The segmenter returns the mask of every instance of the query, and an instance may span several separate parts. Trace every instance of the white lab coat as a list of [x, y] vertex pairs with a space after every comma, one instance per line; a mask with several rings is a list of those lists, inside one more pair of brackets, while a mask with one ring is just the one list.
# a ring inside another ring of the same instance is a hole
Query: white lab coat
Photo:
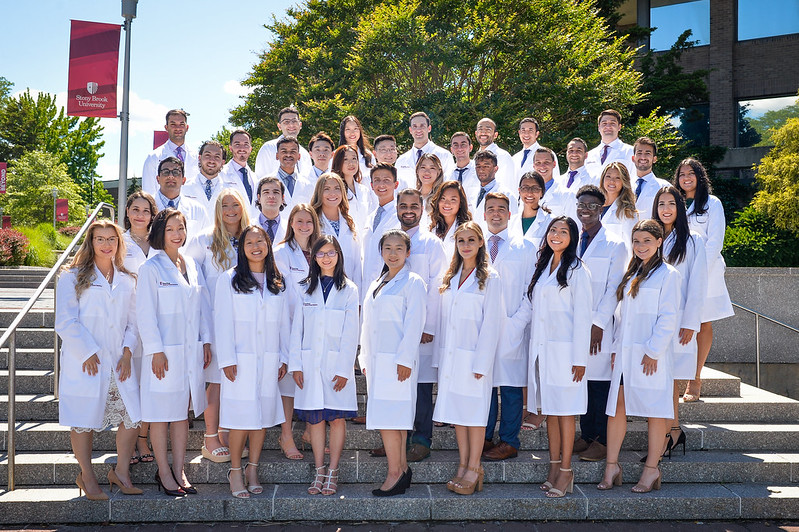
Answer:
[[[325, 235], [331, 235], [335, 237], [339, 243], [342, 251], [344, 263], [344, 270], [347, 277], [354, 282], [355, 286], [360, 290], [362, 282], [362, 269], [361, 246], [358, 234], [353, 234], [343, 216], [339, 216], [339, 233], [337, 235], [332, 225], [325, 215], [320, 212], [319, 215], [321, 233]], [[355, 227], [358, 228], [357, 220], [353, 219], [356, 223]]]
[[523, 229], [522, 222], [523, 207], [520, 206], [519, 210], [516, 214], [512, 215], [509, 223], [508, 230], [511, 237], [522, 237], [531, 244], [535, 250], [534, 259], [538, 258], [536, 254], [546, 236], [546, 232], [552, 217], [552, 215], [539, 207], [539, 209], [533, 222], [526, 233], [522, 234]]
[[634, 153], [633, 146], [625, 143], [618, 138], [609, 144], [610, 148], [604, 163], [601, 162], [601, 157], [604, 147], [602, 142], [597, 146], [589, 151], [584, 165], [594, 181], [598, 183], [603, 169], [612, 162], [619, 161], [623, 163], [627, 168], [632, 180], [634, 180], [636, 175], [636, 169], [632, 159]]
[[497, 156], [497, 165], [498, 169], [496, 174], [496, 178], [503, 188], [515, 191], [518, 187], [518, 180], [516, 174], [516, 167], [513, 158], [509, 152], [501, 148], [494, 142], [484, 149], [491, 152]]
[[366, 185], [364, 180], [362, 183], [354, 182], [355, 190], [355, 194], [347, 188], [347, 197], [349, 204], [349, 214], [353, 219], [358, 230], [362, 229], [366, 225], [370, 212], [377, 208], [377, 202], [373, 192], [370, 187]]
[[[485, 207], [486, 201], [485, 196], [477, 206], [477, 202], [481, 188], [481, 186], [471, 190], [472, 195], [467, 197], [469, 208], [472, 215], [472, 220], [478, 223], [481, 227], [484, 234], [487, 233], [487, 223], [485, 219]], [[517, 189], [505, 187], [500, 181], [495, 178], [493, 186], [486, 194], [492, 192], [501, 193], [507, 196], [509, 200], [509, 211], [512, 216], [519, 210], [519, 203]]]
[[[326, 409], [356, 411], [357, 407], [354, 366], [359, 338], [359, 299], [357, 287], [348, 279], [342, 290], [332, 287], [327, 300], [324, 299], [320, 282], [313, 294], [302, 293], [295, 310], [292, 326], [289, 372], [303, 371], [304, 386], [295, 390], [295, 408], [303, 410], [317, 410]], [[333, 388], [334, 376], [346, 377], [347, 382], [344, 388], [337, 393]]]
[[555, 217], [563, 215], [572, 218], [579, 227], [582, 225], [577, 215], [577, 192], [583, 186], [589, 184], [593, 184], [593, 180], [586, 170], [584, 165], [578, 170], [571, 187], [567, 187], [569, 177], [568, 170], [551, 188], [541, 200], [541, 204], [546, 206], [552, 211], [550, 216]]
[[441, 241], [444, 250], [447, 268], [448, 268], [452, 261], [456, 248], [455, 238], [454, 234], [457, 229], [459, 225], [456, 220], [448, 230]]
[[291, 329], [288, 308], [288, 292], [284, 290], [275, 295], [264, 286], [263, 293], [256, 288], [251, 293], [237, 293], [231, 283], [236, 270], [230, 269], [221, 275], [216, 285], [214, 316], [215, 338], [225, 339], [217, 344], [218, 369], [222, 371], [225, 367], [236, 365], [237, 374], [233, 383], [222, 373], [220, 396], [220, 425], [231, 429], [252, 430], [271, 427], [284, 422], [285, 418], [278, 386], [278, 374], [281, 364], [288, 362]]
[[622, 214], [621, 218], [618, 217], [618, 200], [613, 202], [605, 213], [601, 216], [601, 223], [608, 233], [612, 234], [619, 238], [623, 243], [627, 252], [627, 263], [632, 257], [632, 229], [639, 220], [640, 213], [636, 213], [633, 218], [628, 218]]
[[[227, 183], [234, 188], [239, 191], [245, 202], [249, 202], [248, 211], [250, 218], [257, 214], [258, 210], [255, 206], [257, 194], [257, 187], [259, 180], [254, 171], [247, 165], [247, 179], [252, 191], [252, 200], [250, 200], [242, 180], [241, 167], [235, 161], [231, 160], [224, 165], [220, 173], [220, 177]], [[210, 219], [211, 223], [215, 222], [213, 215]]]
[[[629, 294], [630, 281], [625, 287], [625, 294], [617, 309], [613, 351], [615, 358], [606, 412], [607, 416], [615, 416], [621, 377], [624, 376], [624, 395], [626, 415], [669, 419], [673, 418], [673, 393], [672, 354], [675, 336], [679, 330], [680, 274], [671, 266], [663, 262], [639, 287], [638, 295], [633, 299]], [[651, 375], [645, 375], [641, 364], [644, 354], [657, 361], [657, 371]]]
[[284, 198], [285, 206], [283, 212], [290, 213], [294, 206], [300, 203], [310, 203], [313, 195], [316, 181], [311, 182], [305, 174], [300, 174], [298, 170], [295, 170], [294, 177], [295, 175], [294, 194], [290, 193], [287, 186], [285, 187]]
[[[212, 180], [212, 193], [210, 199], [205, 195], [205, 182], [207, 181], [204, 175], [200, 174], [191, 181], [188, 181], [181, 189], [181, 193], [182, 197], [187, 197], [199, 204], [205, 209], [207, 221], [212, 224], [215, 218], [215, 211], [217, 199], [223, 190], [229, 188], [239, 190], [246, 203], [247, 199], [246, 192], [241, 184], [241, 180], [221, 170], [217, 177]], [[256, 211], [253, 204], [243, 205], [251, 218]]]
[[[636, 208], [639, 212], [640, 219], [651, 219], [653, 214], [654, 200], [659, 190], [665, 186], [671, 185], [668, 181], [658, 178], [651, 172], [644, 176], [640, 177], [644, 179], [642, 186], [640, 195], [636, 198]], [[639, 177], [636, 172], [630, 173], [631, 185], [633, 192], [637, 189], [637, 181]]]
[[[279, 163], [276, 157], [277, 151], [277, 142], [285, 136], [281, 134], [280, 136], [263, 144], [256, 156], [256, 165], [255, 169], [258, 179], [269, 176], [276, 176]], [[306, 148], [299, 144], [300, 159], [297, 162], [297, 170], [299, 175], [305, 175], [311, 168], [312, 164], [312, 160], [310, 155]]]
[[[440, 328], [439, 326], [437, 357], [433, 365], [438, 368], [438, 393], [433, 416], [436, 421], [458, 425], [483, 427], [487, 424], [493, 381], [492, 372], [498, 344], [502, 318], [504, 314], [502, 307], [502, 287], [496, 270], [490, 269], [485, 289], [481, 290], [474, 271], [458, 289], [462, 269], [452, 278], [450, 287], [442, 295]], [[474, 373], [484, 375], [479, 379], [475, 378]]]
[[[426, 287], [421, 277], [411, 272], [408, 264], [373, 297], [372, 294], [380, 284], [382, 278], [372, 282], [366, 293], [363, 304], [363, 327], [361, 333], [361, 348], [358, 359], [361, 369], [366, 371], [368, 398], [366, 425], [368, 430], [386, 429], [401, 430], [412, 430], [414, 424], [418, 375], [418, 362], [420, 341], [426, 317]], [[401, 383], [397, 376], [397, 364], [411, 369], [411, 376]]]
[[412, 145], [410, 149], [398, 157], [395, 166], [398, 172], [398, 179], [399, 185], [398, 190], [402, 190], [406, 188], [416, 188], [416, 173], [415, 169], [418, 158], [417, 153], [420, 148], [424, 154], [433, 154], [437, 156], [441, 162], [444, 176], [450, 175], [453, 171], [455, 167], [454, 159], [451, 153], [447, 150], [437, 145], [429, 140], [423, 147], [417, 148]]
[[723, 245], [726, 227], [723, 205], [717, 197], [710, 195], [707, 204], [708, 210], [701, 215], [694, 214], [694, 203], [687, 210], [688, 219], [691, 230], [696, 232], [703, 237], [706, 248], [706, 256], [708, 272], [707, 279], [707, 295], [702, 314], [702, 322], [713, 322], [734, 315], [724, 276], [726, 268], [725, 262], [721, 252]]
[[617, 305], [616, 290], [624, 275], [628, 263], [626, 249], [621, 240], [603, 226], [591, 241], [582, 258], [584, 264], [591, 274], [592, 306], [592, 323], [603, 330], [603, 336], [599, 354], [589, 356], [586, 371], [586, 380], [609, 381], [611, 377], [611, 355], [613, 343], [613, 316]]
[[[681, 275], [680, 319], [677, 333], [674, 340], [672, 366], [674, 379], [695, 379], [697, 367], [697, 343], [696, 336], [701, 324], [701, 316], [707, 291], [707, 267], [705, 255], [705, 247], [702, 237], [693, 231], [686, 245], [686, 255], [682, 262], [672, 265]], [[665, 239], [663, 245], [664, 260], [666, 260], [676, 240], [676, 234], [673, 230]], [[679, 332], [681, 328], [689, 329], [694, 331], [691, 341], [685, 345], [681, 345], [679, 341]]]
[[[188, 197], [180, 195], [177, 209], [186, 217], [186, 229], [187, 241], [201, 233], [214, 224], [207, 216], [206, 210], [199, 203]], [[167, 204], [162, 201], [161, 194], [155, 193], [154, 198], [159, 212], [167, 208]]]
[[[462, 179], [461, 184], [468, 198], [472, 193], [474, 189], [480, 189], [480, 183], [475, 171], [475, 162], [471, 159], [466, 167], [466, 171], [462, 173]], [[457, 165], [453, 165], [451, 174], [444, 174], [444, 181], [458, 181]]]
[[[138, 275], [136, 312], [143, 352], [140, 394], [143, 420], [147, 422], [166, 422], [186, 420], [189, 402], [195, 414], [205, 411], [206, 405], [202, 344], [210, 342], [211, 321], [210, 302], [202, 272], [190, 257], [184, 256], [189, 283], [163, 251], [154, 252], [141, 267]], [[152, 370], [152, 355], [162, 351], [168, 360], [168, 368], [163, 379], [158, 380]]]
[[[75, 290], [77, 271], [73, 270], [64, 271], [59, 278], [56, 289], [55, 329], [62, 341], [60, 356], [59, 395], [59, 424], [72, 427], [101, 429], [112, 372], [130, 420], [135, 423], [141, 420], [137, 373], [133, 367], [131, 376], [123, 382], [119, 381], [116, 369], [126, 346], [133, 352], [138, 344], [135, 309], [135, 282], [134, 277], [115, 270], [111, 286], [95, 265], [95, 278], [78, 299]], [[82, 365], [95, 353], [99, 357], [98, 374], [91, 376], [82, 370]]]
[[[516, 174], [516, 186], [525, 173], [535, 171], [534, 164], [534, 158], [536, 150], [542, 147], [537, 141], [530, 146], [528, 155], [523, 166], [521, 164], [524, 159], [524, 151], [529, 148], [523, 148], [515, 154], [512, 157]], [[553, 170], [553, 176], [559, 176], [560, 172], [558, 160], [554, 151], [550, 150], [555, 161], [555, 166]]]
[[[138, 273], [139, 268], [148, 258], [143, 251], [130, 235], [130, 229], [123, 233], [123, 238], [126, 248], [126, 253], [123, 265], [129, 272]], [[136, 349], [133, 352], [133, 364], [135, 367], [137, 377], [141, 375], [142, 355], [142, 349], [141, 342], [137, 341]], [[149, 254], [151, 255], [156, 251], [151, 247]], [[135, 314], [135, 307], [133, 311]]]
[[421, 277], [427, 287], [426, 304], [426, 318], [423, 332], [434, 336], [433, 341], [420, 345], [418, 383], [437, 383], [437, 370], [433, 366], [433, 361], [438, 340], [438, 330], [440, 318], [440, 309], [441, 295], [438, 290], [442, 283], [443, 276], [450, 262], [446, 259], [442, 243], [435, 235], [419, 227], [411, 237], [411, 246], [410, 255], [407, 260], [411, 271]]
[[[157, 177], [159, 162], [168, 157], [173, 156], [177, 157], [175, 154], [176, 145], [168, 139], [164, 144], [152, 151], [146, 158], [143, 166], [141, 184], [142, 190], [154, 196], [159, 188]], [[191, 181], [195, 176], [199, 174], [198, 157], [196, 152], [188, 148], [185, 142], [182, 147], [184, 151], [184, 172], [187, 182]]]
[[[380, 276], [384, 263], [379, 246], [379, 241], [384, 233], [391, 229], [400, 229], [400, 223], [397, 217], [396, 204], [393, 200], [383, 207], [384, 211], [379, 224], [375, 230], [371, 229], [374, 221], [376, 210], [372, 211], [368, 217], [367, 222], [361, 231], [362, 253], [363, 260], [362, 269], [362, 285], [365, 287], [371, 283]], [[365, 291], [361, 291], [361, 296], [362, 302], [365, 297]]]

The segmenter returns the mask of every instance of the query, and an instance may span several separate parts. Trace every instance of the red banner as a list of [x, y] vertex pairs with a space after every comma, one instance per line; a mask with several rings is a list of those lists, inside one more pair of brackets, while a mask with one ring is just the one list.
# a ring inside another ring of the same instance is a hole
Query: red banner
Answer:
[[56, 199], [56, 220], [60, 222], [66, 222], [68, 219], [68, 199]]
[[6, 193], [7, 175], [7, 163], [3, 162], [0, 162], [0, 193]]
[[11, 229], [12, 227], [11, 216], [6, 215], [2, 215], [2, 229]]
[[157, 148], [164, 144], [168, 139], [168, 133], [163, 130], [155, 130], [153, 138], [153, 149]]
[[121, 26], [116, 24], [110, 24], [71, 20], [71, 27], [67, 114], [73, 116], [104, 117], [117, 117], [116, 99], [119, 49]]

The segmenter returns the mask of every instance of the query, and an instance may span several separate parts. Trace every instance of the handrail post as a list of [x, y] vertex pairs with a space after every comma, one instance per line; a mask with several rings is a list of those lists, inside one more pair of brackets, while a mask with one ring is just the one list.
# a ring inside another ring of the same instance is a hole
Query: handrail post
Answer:
[[8, 363], [9, 378], [8, 381], [8, 409], [7, 452], [8, 482], [8, 490], [12, 492], [15, 488], [15, 383], [15, 368], [16, 346], [16, 330], [11, 335], [9, 340]]
[[[59, 378], [60, 370], [59, 343], [59, 336], [55, 329], [55, 322], [54, 325], [54, 349], [53, 347], [54, 355], [54, 374], [53, 389], [54, 397], [57, 401], [59, 398]], [[57, 292], [56, 289], [59, 277], [57, 272], [53, 280], [53, 311], [55, 316]]]
[[756, 339], [756, 380], [757, 386], [759, 389], [761, 385], [760, 362], [760, 335], [759, 318], [760, 316], [757, 312], [755, 315]]

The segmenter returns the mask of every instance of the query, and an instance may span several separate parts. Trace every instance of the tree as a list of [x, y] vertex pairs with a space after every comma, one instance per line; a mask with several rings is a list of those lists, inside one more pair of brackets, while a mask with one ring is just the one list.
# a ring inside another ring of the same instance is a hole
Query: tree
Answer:
[[773, 133], [785, 124], [789, 118], [799, 118], [799, 104], [795, 103], [794, 104], [780, 109], [767, 111], [761, 117], [748, 119], [749, 125], [762, 135], [762, 139], [754, 146], [772, 146], [773, 142], [772, 137]]
[[752, 204], [755, 208], [772, 218], [778, 228], [790, 230], [795, 234], [799, 235], [799, 204], [796, 200], [799, 196], [799, 118], [789, 118], [784, 125], [771, 136], [775, 146], [761, 161], [757, 169], [756, 179], [761, 189], [755, 194]]
[[5, 214], [11, 215], [14, 224], [30, 226], [45, 222], [51, 221], [53, 216], [53, 203], [52, 188], [58, 189], [58, 198], [66, 198], [69, 203], [69, 225], [78, 225], [86, 219], [85, 203], [81, 195], [81, 188], [68, 176], [66, 163], [60, 162], [56, 155], [45, 151], [35, 150], [23, 154], [8, 171], [7, 188], [6, 194], [0, 195], [0, 204], [4, 209]]
[[10, 93], [13, 84], [4, 77], [0, 76], [0, 101], [6, 98]]

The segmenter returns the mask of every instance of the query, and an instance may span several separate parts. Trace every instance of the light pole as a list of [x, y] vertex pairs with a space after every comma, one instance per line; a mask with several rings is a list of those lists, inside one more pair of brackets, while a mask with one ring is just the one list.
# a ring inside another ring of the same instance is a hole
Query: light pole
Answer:
[[136, 16], [137, 0], [122, 0], [122, 15], [125, 20], [124, 24], [125, 34], [125, 54], [122, 99], [122, 108], [119, 116], [121, 121], [120, 152], [120, 161], [118, 187], [118, 223], [123, 226], [124, 220], [124, 206], [126, 202], [126, 196], [127, 186], [126, 181], [128, 161], [128, 144], [129, 110], [130, 66], [131, 28], [132, 21]]
[[53, 203], [53, 225], [54, 231], [56, 228], [56, 213], [57, 201], [58, 191], [57, 187], [52, 189]]

